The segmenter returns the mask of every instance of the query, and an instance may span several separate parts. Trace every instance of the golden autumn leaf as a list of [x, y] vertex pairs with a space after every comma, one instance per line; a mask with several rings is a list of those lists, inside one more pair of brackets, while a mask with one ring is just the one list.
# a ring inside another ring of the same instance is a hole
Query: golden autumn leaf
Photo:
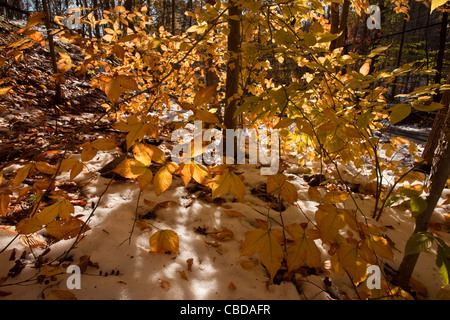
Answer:
[[36, 162], [35, 165], [36, 169], [43, 173], [52, 175], [56, 174], [56, 167], [49, 164], [45, 162], [39, 161], [41, 162]]
[[85, 225], [83, 221], [76, 218], [71, 218], [66, 220], [61, 219], [50, 222], [46, 227], [47, 232], [54, 237], [60, 240], [64, 240], [74, 238], [78, 236], [78, 234], [83, 233], [89, 230], [89, 226]]
[[27, 23], [26, 28], [27, 29], [29, 29], [33, 27], [42, 22], [42, 21], [44, 17], [44, 13], [40, 12], [36, 12], [31, 15], [30, 18]]
[[195, 116], [200, 120], [204, 122], [211, 123], [220, 123], [219, 119], [212, 113], [208, 111], [199, 109], [194, 111]]
[[145, 170], [149, 170], [146, 165], [139, 161], [135, 159], [126, 159], [120, 163], [113, 171], [128, 179], [133, 179], [137, 178], [142, 175], [147, 171]]
[[115, 77], [109, 77], [109, 81], [105, 86], [104, 90], [107, 96], [111, 102], [118, 102], [122, 93], [131, 90], [138, 90], [139, 88], [136, 81], [130, 76], [123, 75], [119, 75]]
[[158, 196], [164, 192], [171, 186], [173, 178], [172, 175], [169, 170], [168, 166], [167, 165], [160, 168], [155, 175], [153, 182], [154, 190], [156, 194]]
[[371, 60], [370, 60], [366, 62], [361, 66], [361, 67], [359, 71], [362, 75], [367, 76], [369, 74], [371, 65]]
[[31, 218], [26, 218], [18, 222], [15, 227], [18, 234], [25, 234], [25, 235], [34, 233], [42, 229], [43, 223], [38, 219], [35, 217], [29, 217]]
[[391, 247], [388, 241], [383, 236], [368, 235], [365, 240], [367, 245], [369, 249], [375, 253], [378, 257], [387, 259], [393, 261], [393, 252]]
[[211, 180], [211, 175], [206, 167], [200, 164], [193, 162], [188, 163], [182, 163], [179, 168], [177, 172], [181, 177], [186, 187], [192, 178], [200, 184], [204, 185], [208, 185]]
[[297, 224], [287, 225], [286, 229], [293, 238], [295, 242], [289, 246], [286, 251], [287, 257], [287, 264], [289, 270], [293, 270], [305, 265], [312, 268], [315, 267], [320, 267], [321, 263], [321, 254], [317, 246], [313, 240], [308, 236], [305, 229], [301, 225]]
[[150, 166], [152, 160], [153, 154], [153, 150], [146, 145], [141, 143], [136, 143], [133, 147], [133, 152], [134, 158], [143, 164], [147, 167]]
[[[147, 135], [156, 138], [157, 131], [155, 127], [146, 121], [146, 119], [140, 119], [134, 116], [131, 116], [127, 118], [126, 122], [121, 122], [116, 124], [115, 128], [119, 130], [124, 132], [128, 132], [127, 137], [126, 135], [127, 149], [129, 150], [136, 141], [142, 141], [143, 137]], [[153, 158], [154, 162], [156, 160]]]
[[280, 194], [283, 199], [287, 202], [291, 204], [293, 204], [298, 200], [298, 196], [297, 189], [293, 184], [287, 181], [282, 185], [282, 186], [280, 190]]
[[42, 223], [42, 225], [46, 225], [52, 221], [58, 216], [63, 219], [70, 219], [71, 215], [70, 214], [74, 213], [74, 208], [72, 204], [67, 200], [62, 200], [64, 201], [59, 201], [45, 208], [36, 214], [34, 217]]
[[116, 148], [118, 144], [116, 140], [112, 138], [101, 138], [91, 142], [92, 147], [100, 151], [107, 151], [112, 150]]
[[320, 203], [322, 200], [322, 196], [318, 188], [316, 187], [309, 187], [308, 191], [308, 195], [310, 199], [311, 200]]
[[337, 251], [337, 257], [339, 260], [340, 265], [348, 274], [354, 283], [358, 283], [364, 280], [367, 274], [367, 268], [368, 264], [367, 261], [362, 258], [360, 254], [360, 251], [357, 246], [348, 243], [341, 246]]
[[92, 160], [97, 154], [97, 150], [94, 148], [92, 146], [90, 142], [87, 142], [82, 145], [81, 161], [86, 162]]
[[19, 169], [17, 172], [15, 177], [12, 183], [12, 186], [15, 187], [19, 186], [27, 177], [31, 168], [35, 165], [31, 164], [27, 164]]
[[0, 96], [2, 96], [8, 94], [8, 92], [14, 87], [10, 86], [8, 87], [6, 87], [0, 88]]
[[212, 195], [213, 199], [224, 196], [231, 191], [236, 197], [239, 201], [244, 202], [245, 189], [245, 185], [238, 175], [237, 175], [227, 168], [220, 174], [217, 174], [214, 178], [211, 183]]
[[296, 187], [291, 183], [290, 183], [285, 175], [280, 173], [274, 175], [268, 176], [267, 183], [267, 193], [270, 193], [276, 190], [279, 190], [281, 197], [290, 204], [294, 204], [298, 199], [298, 195]]
[[149, 241], [150, 245], [151, 252], [162, 253], [170, 252], [173, 254], [178, 254], [179, 250], [179, 237], [177, 233], [171, 230], [166, 229], [157, 232], [151, 236]]
[[5, 216], [7, 215], [7, 212], [10, 201], [10, 195], [6, 193], [0, 193], [0, 215]]
[[326, 242], [332, 241], [338, 234], [340, 229], [342, 229], [346, 224], [344, 216], [342, 212], [332, 205], [319, 205], [315, 215], [316, 221], [317, 226], [320, 232], [322, 240]]
[[282, 247], [283, 239], [283, 235], [281, 231], [277, 230], [264, 230], [257, 228], [246, 233], [244, 242], [242, 246], [240, 256], [244, 256], [259, 253], [263, 264], [267, 269], [270, 275], [271, 281], [280, 268], [283, 257], [283, 251]]
[[208, 86], [210, 87], [202, 88], [196, 93], [196, 94], [194, 98], [194, 107], [198, 108], [205, 104], [209, 102], [211, 102], [212, 99], [215, 91], [215, 87], [213, 86]]
[[323, 198], [323, 203], [328, 204], [336, 204], [345, 202], [348, 198], [349, 198], [350, 194], [344, 191], [327, 191]]

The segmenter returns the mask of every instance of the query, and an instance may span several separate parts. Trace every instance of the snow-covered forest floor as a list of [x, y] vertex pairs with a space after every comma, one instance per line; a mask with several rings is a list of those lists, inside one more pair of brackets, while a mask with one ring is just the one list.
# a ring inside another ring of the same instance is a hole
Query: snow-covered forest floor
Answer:
[[[301, 268], [286, 277], [281, 270], [272, 283], [258, 255], [240, 256], [241, 246], [247, 232], [253, 229], [269, 216], [275, 226], [306, 222], [314, 223], [317, 202], [310, 199], [305, 174], [320, 171], [320, 164], [308, 161], [301, 167], [294, 164], [300, 155], [291, 155], [284, 159], [292, 164], [288, 170], [290, 180], [297, 188], [299, 200], [293, 205], [285, 204], [285, 211], [269, 210], [262, 187], [266, 180], [256, 165], [237, 165], [236, 169], [242, 175], [246, 188], [244, 202], [238, 202], [231, 193], [217, 201], [198, 185], [191, 182], [186, 188], [180, 178], [175, 180], [169, 190], [158, 197], [150, 186], [141, 195], [138, 203], [139, 187], [135, 182], [100, 177], [98, 171], [121, 153], [118, 149], [107, 152], [99, 152], [74, 181], [67, 184], [68, 176], [60, 175], [60, 187], [73, 192], [74, 215], [84, 221], [88, 219], [90, 229], [77, 247], [70, 251], [64, 263], [56, 269], [36, 267], [38, 263], [52, 261], [71, 248], [74, 239], [55, 241], [43, 230], [27, 239], [17, 235], [14, 225], [20, 220], [21, 207], [16, 208], [16, 215], [0, 218], [0, 300], [29, 299], [46, 299], [56, 297], [59, 289], [78, 299], [105, 299], [200, 300], [215, 299], [320, 300], [357, 298], [356, 292], [348, 277], [337, 274], [331, 267], [327, 246], [316, 240], [324, 262], [318, 269]], [[52, 156], [52, 150], [61, 150], [66, 135], [90, 123], [98, 117], [104, 97], [97, 91], [91, 91], [89, 81], [68, 78], [63, 88], [69, 103], [64, 111], [51, 107], [51, 91], [43, 84], [50, 78], [48, 52], [41, 50], [29, 55], [26, 66], [11, 67], [9, 77], [15, 87], [13, 96], [3, 97], [0, 104], [0, 158], [8, 164], [3, 171], [3, 179], [13, 179], [13, 174], [22, 164], [14, 163], [19, 159], [29, 159], [37, 154]], [[385, 261], [383, 272], [387, 278], [398, 268], [406, 242], [413, 230], [414, 222], [407, 207], [402, 205], [386, 209], [378, 223], [371, 219], [374, 203], [373, 196], [366, 192], [357, 192], [354, 197], [370, 223], [380, 227], [393, 249], [394, 261]], [[436, 253], [434, 247], [421, 255], [413, 276], [413, 285], [417, 299], [450, 299], [450, 288], [442, 288], [436, 264]], [[150, 253], [149, 239], [152, 234], [162, 229], [171, 229], [179, 235], [179, 254]], [[430, 228], [443, 239], [450, 240], [449, 234], [450, 190], [446, 188], [432, 218]], [[80, 289], [69, 289], [66, 284], [70, 276], [64, 272], [69, 265], [79, 265], [83, 270]], [[80, 142], [115, 134], [106, 121], [99, 123], [94, 132], [78, 137]], [[360, 175], [355, 180], [363, 189], [369, 181], [366, 176]], [[414, 131], [409, 125], [396, 128], [414, 135]], [[348, 199], [342, 206], [351, 210], [356, 205]], [[352, 178], [352, 168], [341, 168]], [[417, 139], [420, 154], [424, 143]], [[406, 155], [400, 152], [397, 159], [404, 160]], [[352, 230], [342, 229], [344, 235]], [[168, 114], [166, 120], [175, 118]], [[386, 184], [393, 183], [386, 177]]]

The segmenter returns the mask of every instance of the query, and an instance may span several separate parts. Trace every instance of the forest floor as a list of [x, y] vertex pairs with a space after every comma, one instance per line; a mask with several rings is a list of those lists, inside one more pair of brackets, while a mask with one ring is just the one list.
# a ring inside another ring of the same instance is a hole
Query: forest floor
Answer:
[[[73, 239], [57, 241], [44, 232], [39, 232], [27, 243], [26, 238], [17, 236], [14, 225], [29, 214], [32, 206], [27, 202], [18, 203], [8, 215], [0, 218], [0, 300], [47, 299], [57, 290], [69, 291], [78, 299], [106, 299], [197, 300], [220, 299], [307, 300], [357, 299], [356, 291], [347, 277], [335, 273], [330, 266], [328, 248], [317, 240], [322, 256], [323, 266], [317, 269], [301, 268], [288, 275], [282, 269], [271, 283], [257, 255], [240, 258], [240, 249], [246, 233], [256, 227], [261, 219], [266, 219], [268, 215], [280, 223], [280, 213], [270, 209], [262, 190], [266, 179], [255, 165], [239, 165], [237, 169], [243, 177], [246, 188], [245, 202], [239, 202], [231, 195], [215, 200], [200, 186], [191, 182], [186, 188], [180, 178], [176, 179], [168, 191], [157, 197], [151, 186], [145, 189], [137, 205], [139, 189], [136, 183], [123, 180], [110, 180], [99, 175], [98, 171], [121, 153], [119, 148], [111, 152], [100, 152], [74, 181], [67, 179], [58, 181], [58, 188], [68, 191], [77, 217], [90, 220], [90, 229], [77, 247], [71, 251], [63, 265], [75, 264], [82, 267], [81, 289], [68, 290], [67, 285], [68, 274], [55, 275], [42, 282], [41, 276], [60, 272], [37, 267], [41, 261], [52, 261], [71, 247]], [[50, 61], [48, 51], [36, 48], [27, 53], [25, 62], [3, 65], [1, 71], [5, 86], [13, 86], [13, 91], [0, 99], [0, 158], [4, 166], [4, 180], [12, 179], [15, 170], [31, 159], [57, 163], [63, 149], [73, 153], [74, 158], [79, 157], [79, 144], [109, 135], [124, 139], [124, 135], [111, 127], [108, 120], [101, 121], [84, 135], [73, 135], [90, 125], [104, 113], [105, 94], [92, 88], [89, 79], [81, 79], [69, 74], [63, 87], [65, 103], [56, 107], [52, 100]], [[394, 254], [394, 261], [385, 261], [383, 272], [388, 279], [395, 272], [403, 256], [403, 249], [414, 227], [409, 210], [404, 205], [386, 209], [379, 222], [369, 220], [384, 231], [386, 238], [390, 239]], [[305, 174], [317, 172], [319, 164], [308, 162], [302, 167], [295, 165], [297, 154], [285, 159], [292, 164], [288, 171], [290, 181], [297, 187], [299, 199], [294, 207], [286, 204], [282, 216], [284, 225], [313, 221], [317, 203], [309, 198]], [[413, 276], [414, 297], [418, 299], [450, 299], [450, 289], [442, 287], [435, 261], [436, 253], [433, 246], [428, 252], [422, 253]], [[171, 229], [180, 236], [180, 249], [177, 255], [150, 253], [149, 238], [158, 229]], [[450, 240], [449, 203], [450, 191], [446, 188], [430, 222], [432, 230], [444, 239]], [[355, 195], [366, 216], [370, 217], [374, 202], [373, 197], [364, 190], [364, 177], [358, 181], [362, 187]], [[0, 38], [3, 45], [11, 40], [8, 32], [2, 29]], [[414, 135], [414, 125], [396, 127]], [[91, 217], [92, 208], [99, 201], [100, 206]], [[344, 204], [348, 209], [355, 206], [349, 201]], [[100, 195], [108, 186], [107, 193], [99, 200]], [[417, 141], [419, 149], [423, 148], [423, 141]], [[140, 218], [133, 231], [136, 216]], [[417, 128], [425, 134], [429, 129]], [[219, 236], [225, 230], [227, 237]]]

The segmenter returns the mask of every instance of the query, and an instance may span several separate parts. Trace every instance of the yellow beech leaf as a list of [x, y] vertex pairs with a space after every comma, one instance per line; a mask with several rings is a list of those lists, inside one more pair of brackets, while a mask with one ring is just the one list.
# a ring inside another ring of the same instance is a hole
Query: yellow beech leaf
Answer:
[[241, 256], [251, 255], [256, 253], [260, 254], [262, 264], [266, 267], [272, 280], [275, 275], [280, 268], [283, 257], [283, 248], [282, 250], [283, 236], [280, 230], [264, 230], [257, 228], [246, 233], [244, 242], [241, 249]]
[[282, 185], [282, 186], [280, 190], [280, 194], [283, 199], [287, 202], [291, 204], [294, 204], [298, 199], [298, 195], [296, 187], [291, 183], [287, 181]]
[[139, 161], [135, 159], [126, 159], [120, 163], [113, 171], [128, 179], [133, 179], [137, 178], [145, 173], [148, 169], [146, 165]]
[[82, 172], [83, 168], [83, 163], [82, 163], [79, 161], [77, 161], [72, 168], [70, 174], [70, 180], [72, 180], [74, 179]]
[[131, 90], [138, 90], [139, 88], [136, 82], [131, 76], [120, 75], [115, 77], [110, 77], [109, 82], [105, 86], [105, 92], [107, 96], [111, 102], [118, 102], [122, 93]]
[[20, 185], [27, 177], [31, 168], [33, 167], [33, 164], [27, 164], [19, 169], [17, 172], [12, 184], [13, 187], [16, 187]]
[[318, 248], [313, 240], [309, 238], [305, 230], [301, 225], [297, 224], [287, 225], [286, 229], [293, 238], [295, 242], [289, 246], [286, 251], [287, 257], [287, 264], [289, 270], [294, 270], [304, 265], [312, 268], [316, 267], [320, 267], [321, 263], [321, 254]]
[[224, 196], [231, 191], [236, 197], [239, 201], [244, 202], [245, 189], [245, 185], [243, 181], [237, 175], [232, 172], [227, 168], [224, 172], [215, 176], [211, 183], [212, 195], [213, 199]]
[[81, 161], [86, 162], [91, 160], [96, 156], [97, 152], [97, 150], [93, 148], [90, 142], [88, 142], [82, 145]]
[[362, 75], [366, 76], [368, 75], [370, 71], [371, 62], [370, 60], [366, 62], [361, 66], [361, 67], [359, 71]]
[[317, 187], [309, 187], [308, 191], [308, 195], [310, 199], [311, 200], [320, 203], [322, 201], [322, 197], [320, 192]]
[[46, 225], [52, 221], [58, 216], [63, 219], [68, 219], [72, 218], [70, 214], [74, 213], [74, 208], [72, 204], [67, 200], [63, 200], [55, 203], [52, 205], [45, 208], [36, 214], [35, 217], [43, 224], [41, 225]]
[[139, 161], [147, 167], [150, 166], [152, 159], [153, 154], [153, 150], [151, 149], [147, 146], [141, 143], [136, 143], [133, 148], [133, 154], [135, 159]]
[[0, 88], [0, 96], [6, 95], [13, 87], [11, 86], [7, 87]]
[[[157, 131], [155, 127], [144, 120], [139, 119], [139, 117], [131, 116], [127, 118], [126, 122], [122, 122], [117, 124], [115, 128], [124, 132], [128, 132], [126, 139], [127, 143], [127, 149], [129, 150], [133, 144], [137, 141], [141, 141], [145, 135], [156, 137], [156, 133]], [[156, 160], [153, 158], [154, 162]]]
[[172, 178], [172, 174], [169, 170], [169, 166], [165, 165], [158, 170], [153, 180], [154, 191], [158, 196], [164, 192], [171, 186], [173, 177]]
[[115, 149], [117, 145], [117, 141], [115, 139], [111, 138], [103, 138], [95, 140], [91, 143], [92, 147], [100, 151], [107, 151]]
[[198, 108], [205, 104], [209, 102], [211, 102], [212, 99], [215, 91], [215, 87], [213, 86], [208, 86], [210, 87], [202, 88], [196, 93], [196, 94], [194, 98], [194, 105], [197, 109]]
[[220, 123], [219, 119], [212, 113], [208, 111], [199, 109], [194, 111], [196, 117], [200, 120], [204, 122], [211, 123]]
[[179, 237], [177, 233], [171, 230], [166, 229], [157, 232], [150, 237], [150, 246], [151, 252], [162, 253], [169, 252], [173, 254], [178, 254], [179, 250]]
[[326, 204], [336, 204], [345, 202], [348, 198], [350, 196], [349, 193], [342, 191], [330, 191], [326, 193], [323, 198], [323, 202]]
[[280, 189], [283, 184], [287, 181], [287, 177], [284, 174], [278, 173], [277, 174], [269, 176], [268, 176], [267, 180], [267, 184], [266, 189], [267, 193], [271, 193], [276, 190]]
[[157, 147], [153, 145], [147, 145], [140, 143], [136, 143], [134, 147], [133, 148], [133, 153], [135, 158], [148, 166], [150, 165], [152, 160], [153, 161], [162, 164], [166, 163], [166, 159], [163, 151]]
[[56, 167], [49, 164], [45, 162], [36, 162], [35, 165], [37, 170], [38, 170], [43, 173], [52, 175], [56, 174]]
[[346, 225], [343, 212], [341, 212], [335, 207], [331, 205], [319, 205], [317, 211], [315, 215], [317, 227], [318, 227], [322, 238], [323, 242], [328, 242], [333, 241], [338, 234], [340, 229], [341, 229]]
[[30, 18], [27, 23], [26, 28], [27, 29], [29, 29], [35, 26], [40, 23], [43, 19], [44, 15], [44, 13], [40, 12], [36, 12], [30, 16]]
[[83, 221], [73, 217], [67, 220], [61, 219], [50, 222], [46, 227], [47, 232], [54, 237], [60, 240], [64, 240], [74, 238], [78, 236], [78, 234], [86, 232], [90, 229], [87, 225], [85, 225]]
[[10, 201], [10, 195], [3, 193], [1, 193], [0, 196], [0, 215], [5, 216], [7, 215], [7, 212]]
[[71, 170], [79, 160], [70, 158], [66, 158], [68, 159], [63, 159], [61, 162], [60, 168], [60, 172], [63, 172]]
[[288, 181], [286, 176], [278, 172], [277, 174], [269, 176], [267, 180], [267, 184], [266, 191], [270, 193], [276, 190], [279, 190], [281, 197], [290, 204], [294, 204], [298, 199], [298, 195], [296, 187]]
[[391, 111], [390, 115], [389, 116], [390, 123], [393, 124], [397, 123], [404, 119], [410, 114], [412, 109], [410, 105], [408, 104], [399, 104], [395, 106], [390, 108], [389, 111]]
[[373, 251], [378, 257], [388, 259], [392, 261], [393, 261], [393, 252], [391, 247], [388, 241], [383, 236], [368, 235], [365, 240], [367, 245], [369, 249]]
[[192, 178], [200, 184], [204, 185], [208, 185], [211, 180], [211, 176], [207, 168], [200, 164], [199, 164], [192, 162], [188, 163], [183, 163], [181, 164], [177, 173], [180, 174], [182, 179], [186, 187]]
[[151, 182], [153, 178], [153, 174], [151, 170], [152, 169], [147, 168], [144, 172], [143, 174], [138, 177], [137, 176], [137, 180], [141, 190], [144, 190]]
[[31, 218], [26, 218], [18, 222], [15, 227], [18, 234], [25, 234], [25, 235], [34, 233], [42, 229], [42, 225], [44, 225], [35, 217], [29, 217]]
[[368, 263], [360, 256], [358, 247], [354, 245], [350, 244], [344, 244], [339, 248], [337, 252], [337, 256], [339, 260], [340, 265], [348, 274], [354, 283], [359, 283], [365, 279], [367, 273], [367, 269]]

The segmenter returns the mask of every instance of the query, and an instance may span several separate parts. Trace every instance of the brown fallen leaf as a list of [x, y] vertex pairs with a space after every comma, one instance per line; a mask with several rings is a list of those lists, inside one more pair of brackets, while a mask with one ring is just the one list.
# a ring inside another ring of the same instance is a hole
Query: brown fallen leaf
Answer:
[[232, 239], [233, 237], [233, 233], [230, 229], [226, 228], [222, 229], [224, 230], [213, 232], [215, 233], [208, 233], [208, 235], [215, 239], [219, 241], [227, 241]]
[[160, 279], [158, 279], [158, 280], [160, 287], [167, 290], [170, 289], [170, 283], [168, 281]]
[[185, 271], [178, 271], [179, 274], [181, 278], [187, 281], [189, 280], [187, 276]]
[[225, 212], [228, 216], [233, 217], [241, 217], [244, 215], [240, 212], [235, 210], [225, 210]]
[[234, 284], [233, 282], [230, 282], [228, 286], [228, 289], [233, 291], [237, 289], [237, 288]]
[[76, 296], [71, 292], [66, 290], [52, 290], [47, 297], [47, 300], [77, 300]]
[[188, 267], [188, 271], [192, 271], [193, 259], [194, 258], [190, 258], [186, 260]]

